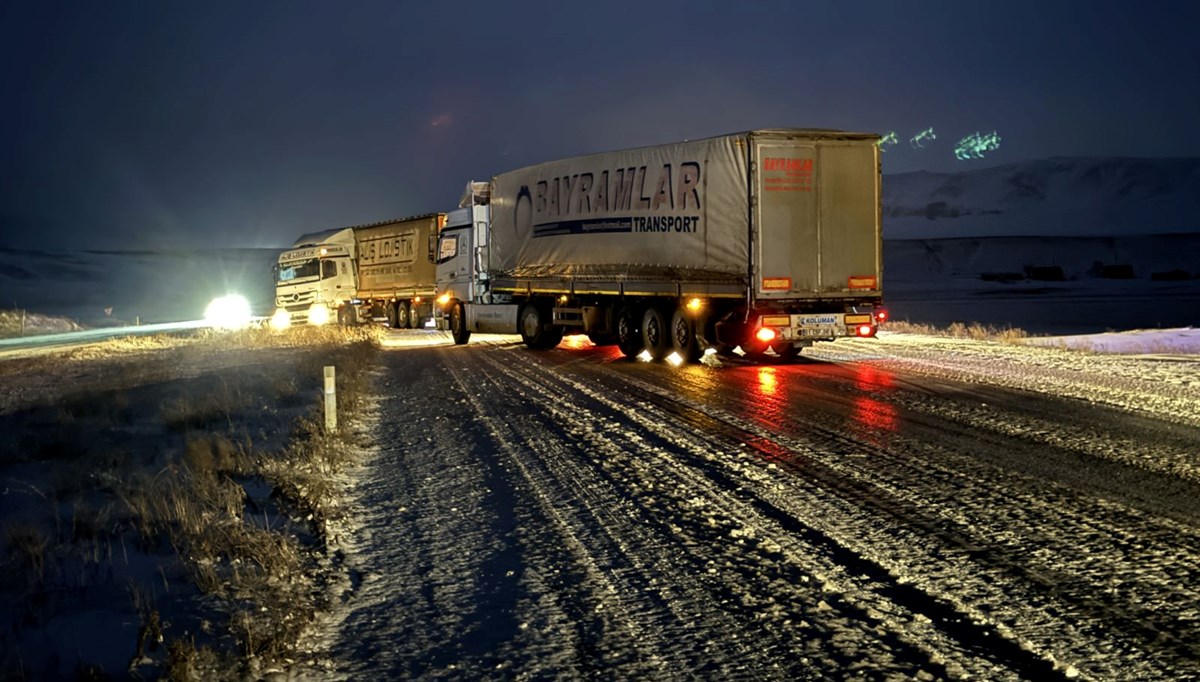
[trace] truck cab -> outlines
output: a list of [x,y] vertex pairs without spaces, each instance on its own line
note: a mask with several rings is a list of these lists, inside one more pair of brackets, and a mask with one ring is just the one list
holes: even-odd
[[345,228],[304,235],[297,239],[292,248],[281,253],[273,269],[276,309],[271,321],[273,327],[282,328],[299,323],[321,325],[332,321],[336,312],[351,300],[356,290],[355,251],[355,239],[352,229]]
[[458,209],[446,214],[446,220],[439,234],[435,253],[437,294],[437,303],[444,312],[444,323],[438,326],[450,329],[458,343],[465,343],[470,334],[470,328],[466,323],[465,304],[499,302],[490,290],[488,263],[488,231],[491,207],[486,204],[489,182],[470,182]]

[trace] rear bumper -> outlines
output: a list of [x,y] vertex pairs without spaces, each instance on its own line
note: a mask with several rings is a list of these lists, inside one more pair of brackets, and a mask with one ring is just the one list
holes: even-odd
[[872,313],[807,313],[795,314],[771,312],[763,312],[749,316],[749,320],[733,319],[719,322],[715,325],[716,339],[718,343],[728,346],[743,346],[770,345],[783,343],[794,344],[802,343],[806,345],[814,341],[826,341],[849,337],[866,338],[875,336],[880,322]]

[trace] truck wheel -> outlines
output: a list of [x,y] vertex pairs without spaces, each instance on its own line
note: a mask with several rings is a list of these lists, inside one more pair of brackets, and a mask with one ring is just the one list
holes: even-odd
[[702,357],[696,332],[696,326],[685,307],[679,306],[672,315],[671,326],[671,341],[673,349],[687,362],[697,362]]
[[408,301],[400,301],[397,305],[397,327],[401,329],[408,329],[412,327],[411,313]]
[[456,301],[451,308],[449,324],[451,335],[456,345],[464,345],[468,343],[471,333],[467,328],[465,318],[465,312],[462,303]]
[[631,359],[635,358],[641,351],[643,347],[642,337],[639,323],[640,319],[636,314],[634,306],[627,305],[619,308],[614,319],[614,334],[618,346],[624,356]]
[[642,319],[642,337],[644,346],[654,360],[659,361],[665,358],[671,349],[671,338],[666,316],[659,307],[652,305],[645,310]]
[[386,308],[387,316],[387,321],[389,328],[394,329],[398,328],[397,319],[397,311],[400,304],[397,302],[388,304]]
[[519,330],[523,341],[528,348],[538,350],[553,348],[561,342],[564,330],[560,327],[556,327],[548,324],[547,316],[544,310],[533,304],[527,304],[521,310],[519,320]]

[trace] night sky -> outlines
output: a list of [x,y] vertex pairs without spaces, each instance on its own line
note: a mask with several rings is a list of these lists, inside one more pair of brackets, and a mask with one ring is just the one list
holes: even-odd
[[[454,208],[466,181],[554,158],[766,127],[823,127],[897,134],[901,142],[884,154],[884,172],[963,169],[1049,156],[1200,156],[1200,2],[902,1],[858,2],[495,2],[52,2],[9,0],[0,4],[0,131],[0,247],[53,249],[106,248],[283,247],[301,232]],[[955,161],[953,144],[968,133],[996,131],[1002,146],[981,160]],[[932,125],[938,138],[916,150],[907,139]]]

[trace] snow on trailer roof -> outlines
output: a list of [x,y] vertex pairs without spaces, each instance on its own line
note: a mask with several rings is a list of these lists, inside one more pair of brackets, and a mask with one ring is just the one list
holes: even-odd
[[332,228],[320,231],[304,234],[297,238],[290,248],[296,248],[315,245],[325,242],[335,235],[345,230],[350,230],[373,227],[427,218],[433,218],[440,214],[434,212],[390,219],[369,223]]

